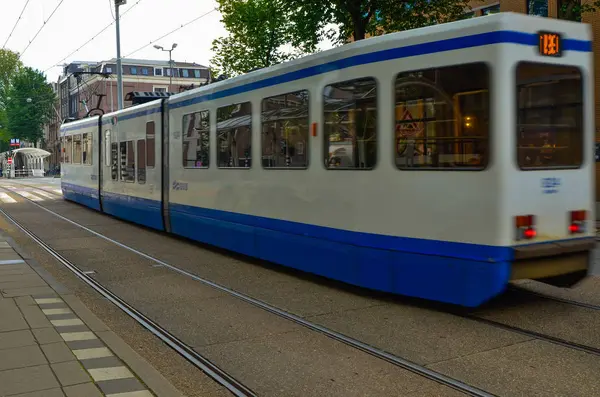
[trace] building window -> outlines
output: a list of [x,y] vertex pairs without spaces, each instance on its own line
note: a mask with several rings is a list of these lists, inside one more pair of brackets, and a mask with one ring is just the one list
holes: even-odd
[[148,76],[149,73],[148,68],[142,68],[141,71],[142,71],[142,75]]
[[262,101],[262,111],[261,115],[262,129],[261,139],[262,143],[262,163],[264,168],[306,168],[308,164],[308,157],[304,147],[308,140],[309,122],[309,94],[307,90],[267,98]]
[[325,87],[323,94],[325,124],[324,128],[325,150],[325,161],[327,169],[371,169],[375,166],[377,158],[377,111],[376,107],[377,93],[377,82],[372,78],[365,78],[333,84]]
[[198,69],[194,70],[194,74],[195,78],[201,78],[201,74],[200,70],[196,70]]
[[217,109],[217,163],[219,168],[251,168],[251,143],[252,123],[251,102],[246,102],[222,107]]
[[154,69],[155,75],[156,76],[162,76],[163,74],[163,70],[160,68],[156,68]]
[[482,9],[482,15],[488,15],[495,14],[500,12],[500,4],[498,4]]
[[557,14],[559,19],[567,20],[572,21],[581,22],[582,18],[581,7],[581,0],[557,0]]
[[106,73],[112,73],[112,68],[110,67],[106,67],[105,70]]
[[395,85],[395,164],[400,169],[411,169],[469,170],[485,168],[487,161],[489,129],[489,69],[484,63],[476,63],[399,73]]
[[548,17],[548,1],[546,0],[528,0],[527,3],[527,14],[532,15],[544,17]]
[[189,77],[189,70],[187,69],[183,69],[181,70],[182,72],[182,77],[187,77],[185,78]]
[[171,76],[172,72],[171,74],[172,71],[171,68],[165,68],[165,76]]
[[167,92],[167,87],[153,87],[153,91],[156,92]]
[[132,75],[137,75],[137,67],[131,67],[130,70]]
[[205,110],[191,114],[183,115],[183,136],[182,143],[183,165],[186,168],[208,168],[209,164],[209,138],[210,134],[209,111]]

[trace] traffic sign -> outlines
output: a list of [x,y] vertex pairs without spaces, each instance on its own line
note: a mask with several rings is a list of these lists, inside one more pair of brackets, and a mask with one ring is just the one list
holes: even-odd
[[8,164],[12,164],[13,163],[13,159],[14,158],[10,157],[8,159]]

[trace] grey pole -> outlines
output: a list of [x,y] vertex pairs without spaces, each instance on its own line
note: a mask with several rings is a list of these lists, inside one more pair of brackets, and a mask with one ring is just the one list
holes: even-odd
[[169,58],[170,74],[169,91],[170,93],[172,89],[171,87],[172,83],[173,70],[172,59],[172,55],[173,47],[170,51],[169,49]]
[[126,0],[115,0],[116,27],[117,54],[117,85],[118,107],[119,110],[123,109],[123,91],[122,70],[122,66],[120,46],[120,25],[119,6],[126,4]]

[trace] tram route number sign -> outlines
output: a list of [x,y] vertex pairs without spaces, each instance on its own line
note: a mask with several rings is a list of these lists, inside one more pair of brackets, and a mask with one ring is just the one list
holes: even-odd
[[546,31],[539,31],[538,34],[538,48],[540,55],[544,56],[555,57],[562,57],[562,36],[558,33]]
[[10,140],[10,144],[11,148],[13,146],[19,146],[20,148],[20,139],[18,138],[11,138]]

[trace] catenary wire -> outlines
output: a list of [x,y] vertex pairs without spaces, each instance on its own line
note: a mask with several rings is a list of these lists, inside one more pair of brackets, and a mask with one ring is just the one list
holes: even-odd
[[30,1],[31,0],[27,0],[22,10],[13,27],[2,48],[3,49],[5,49],[8,42],[12,36],[17,26],[22,18],[22,16]]
[[31,45],[36,39],[37,38],[39,34],[51,19],[61,5],[63,4],[64,0],[60,0],[60,1],[53,11],[49,17],[42,25],[33,38],[22,52],[20,53],[20,57],[24,56],[23,55]]
[[167,37],[172,34],[189,25],[199,20],[217,10],[218,9],[214,8],[213,9],[201,15],[186,23],[166,34],[158,38],[153,40],[132,52],[121,58],[126,58],[136,53],[158,41]]
[[[57,66],[60,66],[62,62],[82,49],[107,30],[113,25],[117,22],[113,20],[113,21],[93,36],[83,44],[73,51],[61,59],[61,60],[44,70],[44,73],[48,72],[51,69]],[[121,19],[125,15],[136,6],[143,0],[139,0],[129,8],[122,13],[120,17]]]

